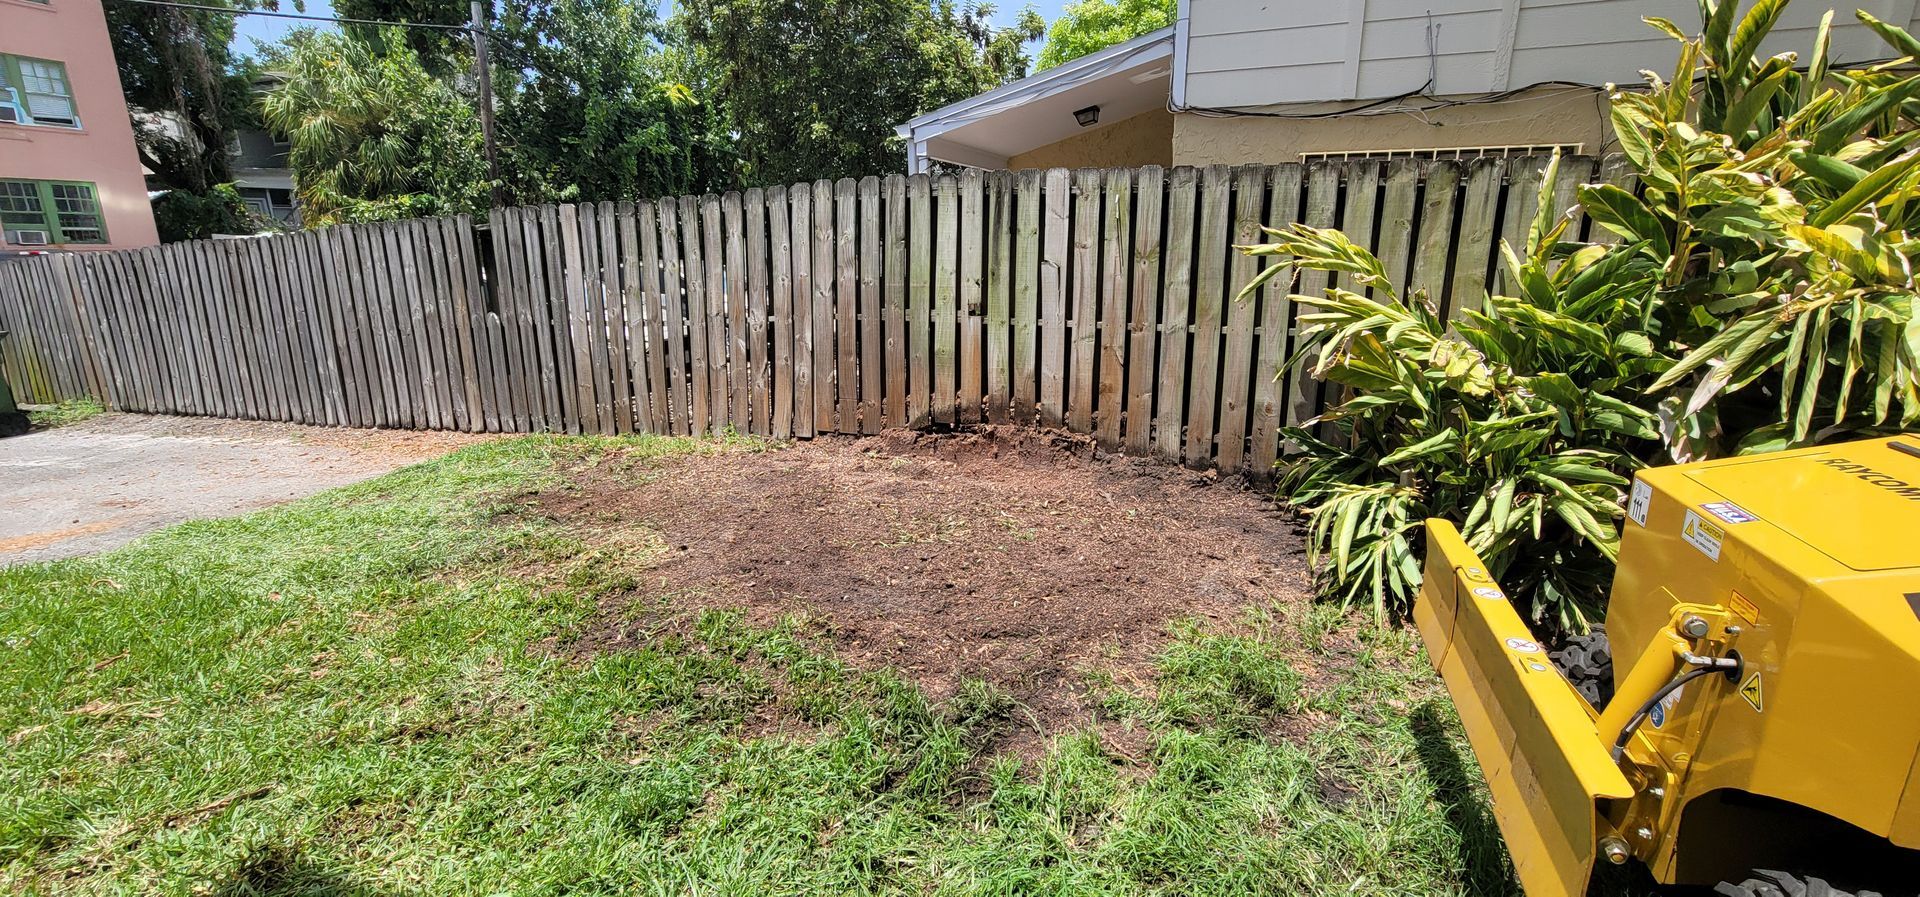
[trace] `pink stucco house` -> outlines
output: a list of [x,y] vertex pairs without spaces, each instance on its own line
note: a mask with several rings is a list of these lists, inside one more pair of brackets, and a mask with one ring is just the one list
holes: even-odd
[[102,0],[0,0],[0,255],[35,249],[90,250],[132,248],[159,242],[110,43]]

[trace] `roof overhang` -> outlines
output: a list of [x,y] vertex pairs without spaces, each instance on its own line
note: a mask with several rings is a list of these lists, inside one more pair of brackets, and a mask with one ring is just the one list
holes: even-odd
[[1172,25],[1004,86],[929,112],[896,127],[897,133],[907,140],[910,172],[922,172],[934,161],[978,168],[1006,168],[1009,158],[1089,130],[1076,121],[1074,111],[1099,106],[1099,128],[1167,104],[1175,45]]
[[293,189],[294,185],[289,169],[271,169],[246,168],[233,170],[233,183],[238,187],[262,189]]

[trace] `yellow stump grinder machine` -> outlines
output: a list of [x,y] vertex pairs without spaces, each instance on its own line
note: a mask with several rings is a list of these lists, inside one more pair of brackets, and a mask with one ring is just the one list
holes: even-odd
[[1415,623],[1453,698],[1484,777],[1519,880],[1529,897],[1582,896],[1599,862],[1641,864],[1662,885],[1692,885],[1735,897],[1821,897],[1847,894],[1910,897],[1920,892],[1920,511],[1920,437],[1902,436],[1644,470],[1633,484],[1605,627],[1552,651],[1538,640],[1452,524],[1431,519]]

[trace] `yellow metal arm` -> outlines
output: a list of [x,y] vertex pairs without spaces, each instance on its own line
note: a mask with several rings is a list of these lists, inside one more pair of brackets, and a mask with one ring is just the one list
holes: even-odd
[[1430,655],[1445,682],[1493,796],[1493,809],[1528,897],[1576,897],[1583,894],[1603,835],[1612,834],[1601,814],[1601,802],[1631,798],[1634,788],[1609,756],[1597,726],[1591,709],[1554,666],[1509,601],[1450,522],[1427,521],[1427,551],[1422,586],[1413,616]]
[[1598,734],[1608,746],[1650,697],[1681,671],[1685,664],[1683,658],[1691,649],[1690,643],[1680,638],[1670,626],[1649,642],[1632,666],[1625,680],[1617,683],[1615,695],[1600,715],[1597,726]]

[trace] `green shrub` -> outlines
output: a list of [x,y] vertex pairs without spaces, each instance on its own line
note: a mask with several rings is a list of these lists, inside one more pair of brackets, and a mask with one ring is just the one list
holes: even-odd
[[[1352,287],[1293,299],[1315,310],[1301,318],[1313,375],[1348,387],[1347,399],[1320,417],[1339,433],[1329,441],[1292,429],[1280,483],[1282,497],[1310,516],[1310,541],[1327,589],[1349,602],[1370,600],[1379,616],[1404,609],[1418,585],[1421,521],[1448,517],[1537,621],[1583,630],[1602,603],[1617,548],[1623,491],[1639,466],[1811,444],[1920,425],[1920,327],[1912,268],[1920,135],[1920,79],[1881,68],[1836,73],[1827,68],[1828,12],[1804,73],[1790,53],[1758,61],[1752,54],[1777,20],[1785,0],[1762,0],[1741,17],[1732,3],[1702,2],[1703,35],[1688,38],[1669,21],[1648,20],[1682,45],[1674,76],[1612,97],[1612,121],[1640,188],[1589,184],[1578,191],[1584,213],[1621,242],[1575,243],[1565,210],[1553,208],[1550,171],[1524,246],[1504,246],[1507,292],[1452,321],[1441,320],[1428,295],[1397,291],[1376,259],[1338,232],[1294,224],[1246,253],[1283,258],[1251,286],[1295,267],[1340,272]],[[1902,56],[1920,55],[1914,37],[1863,12],[1859,16]]]
[[160,238],[164,243],[211,238],[214,234],[235,235],[249,235],[261,230],[233,184],[219,184],[203,195],[177,189],[168,191],[153,199],[151,205]]

